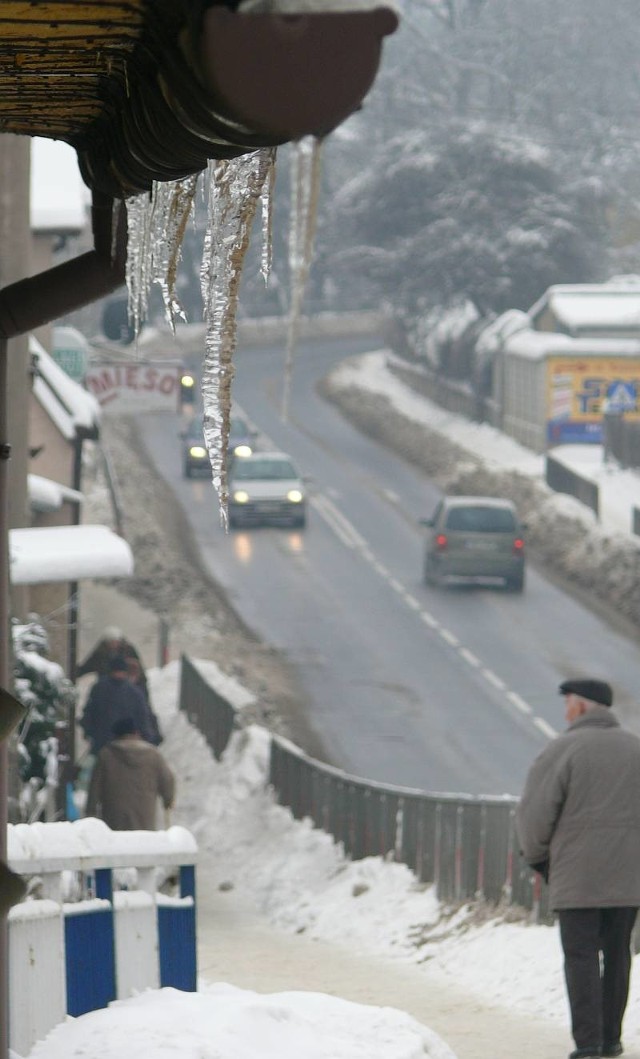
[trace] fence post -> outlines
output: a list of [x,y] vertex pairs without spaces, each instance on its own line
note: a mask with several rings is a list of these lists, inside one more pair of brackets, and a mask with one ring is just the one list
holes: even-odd
[[478,897],[484,897],[485,860],[486,852],[487,828],[487,806],[482,802],[480,812],[480,824],[478,854],[476,885],[476,892]]
[[162,617],[159,620],[158,660],[158,667],[163,668],[168,664],[169,658],[169,625],[166,618]]
[[441,803],[437,803],[435,813],[434,853],[434,883],[436,890],[436,895],[439,895],[439,890],[441,867],[441,857],[442,807]]

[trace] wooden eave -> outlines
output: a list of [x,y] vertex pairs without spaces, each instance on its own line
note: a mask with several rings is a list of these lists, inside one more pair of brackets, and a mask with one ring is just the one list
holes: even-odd
[[288,16],[238,13],[236,0],[130,0],[121,3],[112,0],[0,0],[0,130],[8,133],[62,139],[76,149],[83,178],[92,190],[118,199],[150,189],[153,180],[173,180],[202,170],[210,159],[224,159],[310,134],[324,135],[359,107],[375,76],[383,37],[395,29],[398,17],[383,1],[377,10]]

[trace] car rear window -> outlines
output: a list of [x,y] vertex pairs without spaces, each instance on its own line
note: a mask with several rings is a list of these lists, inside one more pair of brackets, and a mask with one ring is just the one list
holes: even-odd
[[455,531],[482,532],[513,532],[516,528],[516,522],[513,512],[505,508],[474,506],[467,507],[454,507],[448,513],[446,519],[446,528]]
[[265,458],[258,460],[239,460],[234,464],[233,475],[234,479],[253,480],[288,480],[297,478],[296,472],[290,461]]

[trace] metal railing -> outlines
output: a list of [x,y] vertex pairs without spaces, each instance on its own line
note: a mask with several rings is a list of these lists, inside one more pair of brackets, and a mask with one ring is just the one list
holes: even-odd
[[598,519],[599,515],[599,488],[597,483],[582,476],[548,453],[545,462],[545,478],[548,485],[555,491],[573,496],[590,508]]
[[[438,899],[449,904],[482,898],[494,904],[507,903],[530,910],[535,921],[550,921],[547,888],[525,863],[519,851],[515,827],[516,798],[443,795],[382,784],[356,777],[311,758],[286,739],[272,734],[269,781],[279,803],[290,808],[295,819],[307,818],[342,844],[347,856],[356,859],[379,855],[407,865],[421,882],[435,884]],[[205,737],[219,759],[234,728],[240,723],[234,710],[218,691],[212,688],[187,658],[183,655],[180,706]]]

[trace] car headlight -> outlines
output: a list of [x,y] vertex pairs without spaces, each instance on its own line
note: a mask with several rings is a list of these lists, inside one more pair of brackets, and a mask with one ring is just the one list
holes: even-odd
[[290,489],[287,494],[287,498],[290,502],[295,503],[299,503],[303,501],[303,493],[298,489]]
[[201,459],[207,457],[207,451],[204,447],[200,446],[191,446],[189,450],[189,455],[194,458]]
[[247,492],[243,490],[238,490],[233,492],[233,501],[241,504],[249,502],[249,496]]
[[243,458],[251,456],[253,451],[249,445],[241,444],[233,448],[233,453],[235,457]]

